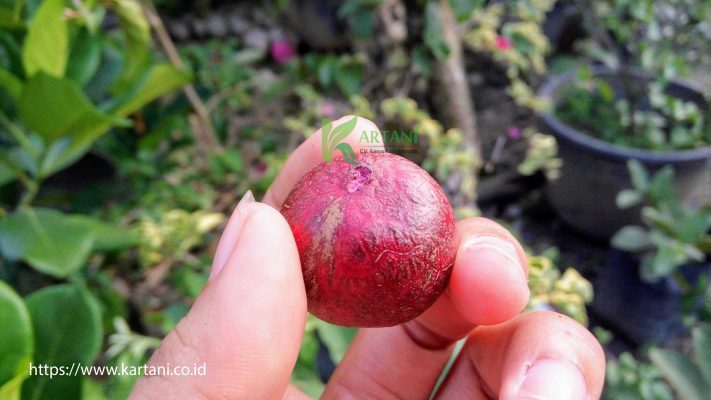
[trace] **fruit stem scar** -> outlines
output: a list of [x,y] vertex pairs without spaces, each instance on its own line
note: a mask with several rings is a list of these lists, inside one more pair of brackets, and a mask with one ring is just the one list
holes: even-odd
[[354,167],[351,171],[351,175],[350,180],[347,186],[348,193],[352,193],[358,190],[366,184],[372,181],[372,171],[368,168],[362,165]]

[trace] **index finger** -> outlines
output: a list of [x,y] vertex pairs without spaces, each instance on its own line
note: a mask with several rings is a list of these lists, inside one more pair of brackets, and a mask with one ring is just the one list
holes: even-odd
[[[279,209],[293,187],[303,175],[324,160],[321,152],[322,130],[319,129],[299,146],[289,157],[281,171],[277,176],[263,198],[262,202]],[[371,121],[365,118],[352,115],[348,115],[332,122],[333,128],[340,125],[353,118],[357,118],[356,124],[352,132],[342,141],[351,145],[355,153],[359,154],[362,147],[358,139],[363,132],[379,131],[378,127]],[[369,149],[377,150],[384,149],[381,143],[369,143]]]

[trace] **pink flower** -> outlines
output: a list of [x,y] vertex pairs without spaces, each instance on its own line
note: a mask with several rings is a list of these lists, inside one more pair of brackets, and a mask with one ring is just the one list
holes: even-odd
[[319,105],[319,111],[322,117],[334,117],[335,113],[335,109],[334,104],[328,101],[322,101]]
[[279,63],[285,63],[287,62],[296,56],[296,52],[293,46],[289,41],[285,40],[276,40],[271,44],[270,49],[270,53],[273,59]]
[[520,128],[515,126],[511,126],[513,127],[509,127],[507,133],[509,138],[513,140],[517,140],[521,138],[522,137],[522,133]]
[[512,48],[512,44],[509,39],[503,36],[498,36],[495,40],[495,45],[498,50],[504,51],[509,50]]

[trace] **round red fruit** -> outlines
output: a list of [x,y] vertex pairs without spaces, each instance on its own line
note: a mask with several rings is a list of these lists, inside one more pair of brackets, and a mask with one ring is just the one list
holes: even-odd
[[453,267],[456,252],[455,221],[451,205],[439,185],[419,166],[399,156],[387,153],[361,155],[358,165],[350,164],[341,158],[320,164],[301,178],[283,204],[281,211],[291,227],[299,252],[310,313],[326,321],[343,326],[372,327],[393,326],[415,318],[432,305],[446,287]]

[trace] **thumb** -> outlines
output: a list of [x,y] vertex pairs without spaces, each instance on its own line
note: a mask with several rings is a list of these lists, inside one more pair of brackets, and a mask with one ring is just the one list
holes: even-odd
[[[306,300],[297,249],[290,228],[279,212],[268,206],[255,202],[249,191],[237,207],[226,227],[217,249],[210,280],[197,299],[189,313],[165,339],[149,361],[145,376],[134,387],[131,399],[186,398],[226,399],[239,398],[261,399],[266,398],[281,398],[287,387],[300,347],[306,316]],[[191,368],[204,366],[204,370],[192,375],[176,375],[173,370],[184,366]],[[148,376],[152,367],[168,367],[163,376]]]

